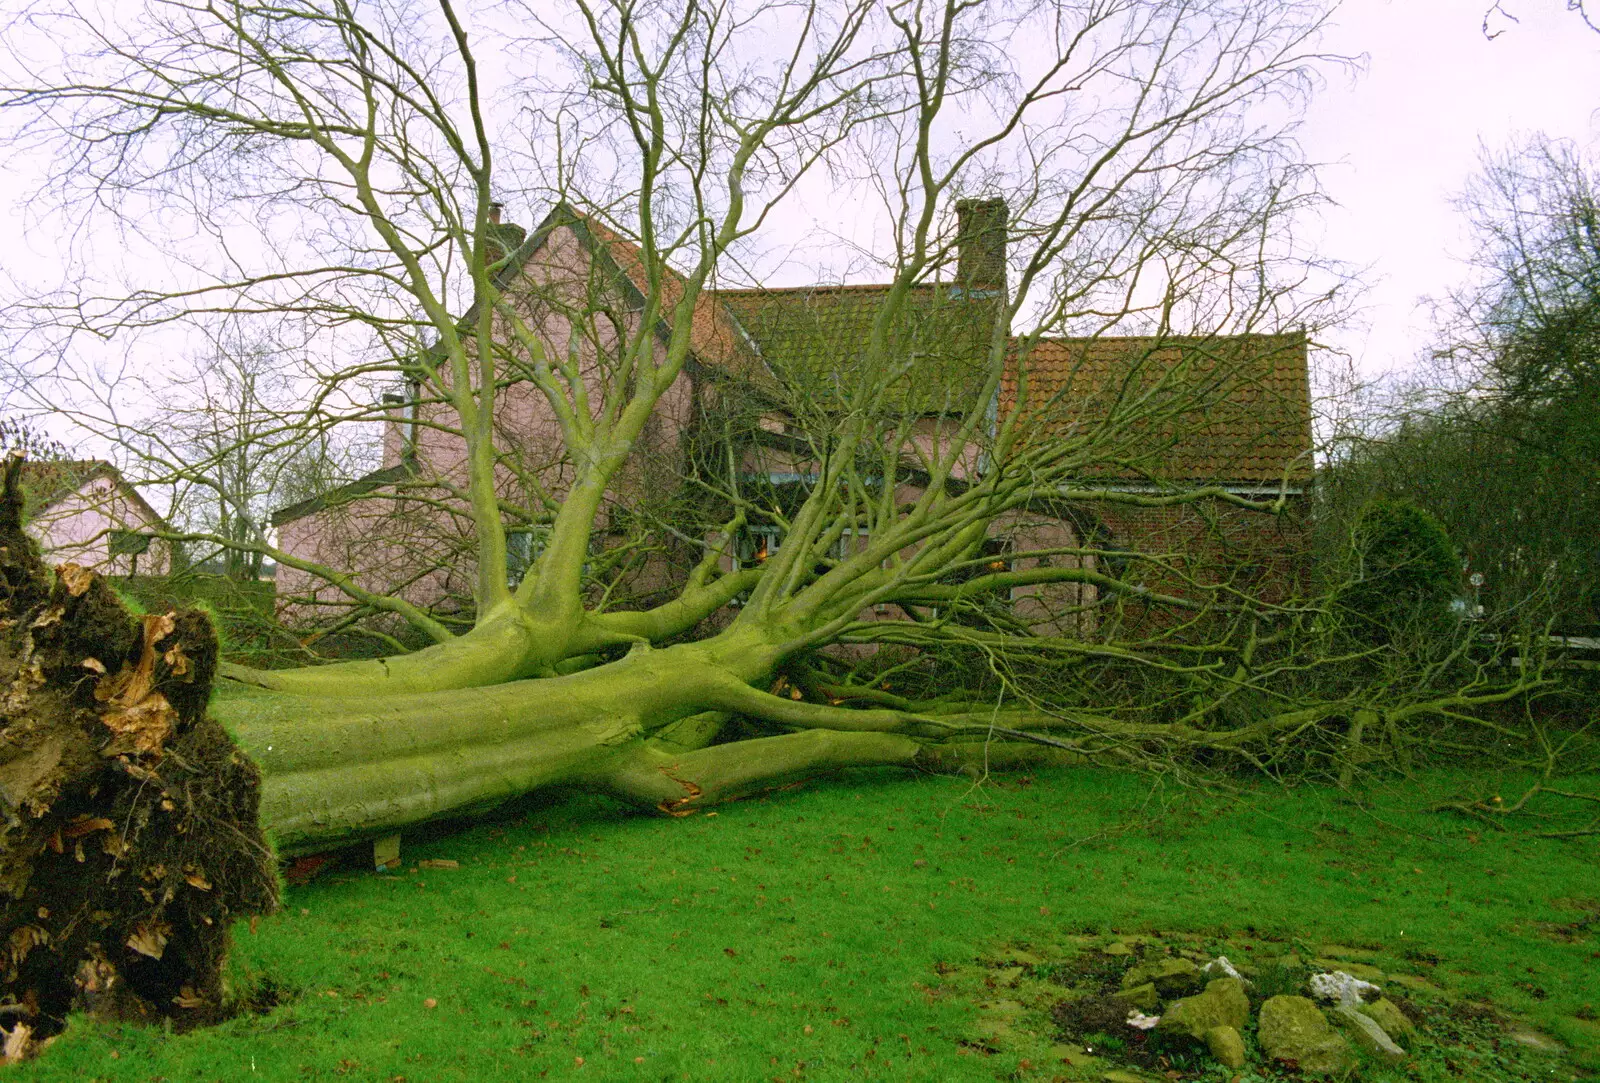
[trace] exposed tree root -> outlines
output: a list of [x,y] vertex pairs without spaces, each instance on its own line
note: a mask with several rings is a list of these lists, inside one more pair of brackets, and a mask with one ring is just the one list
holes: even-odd
[[0,509],[0,827],[0,1007],[13,1034],[21,1023],[39,1040],[59,1031],[75,1003],[147,1019],[168,1017],[181,1027],[217,1020],[224,1012],[221,968],[233,919],[272,911],[277,901],[276,864],[257,822],[259,775],[218,724],[204,715],[217,654],[215,635],[203,613],[183,612],[133,618],[100,577],[68,564],[52,576],[21,531],[16,461],[7,464],[5,497]]

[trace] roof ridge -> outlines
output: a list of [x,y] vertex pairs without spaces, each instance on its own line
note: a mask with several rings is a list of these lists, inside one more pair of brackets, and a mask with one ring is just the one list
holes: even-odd
[[[733,311],[721,302],[715,289],[702,285],[690,312],[690,344],[694,357],[703,363],[736,371],[746,368],[740,361],[741,344],[755,362],[760,362],[760,351]],[[597,218],[563,201],[560,206],[593,240],[621,277],[642,297],[645,289],[617,254],[643,271],[643,255],[639,245]],[[661,294],[662,309],[658,316],[663,326],[670,328],[673,315],[687,286],[687,278],[665,260],[660,259],[663,278]]]

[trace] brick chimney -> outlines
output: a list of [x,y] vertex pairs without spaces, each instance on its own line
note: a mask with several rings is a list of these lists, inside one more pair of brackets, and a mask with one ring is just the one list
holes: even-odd
[[519,248],[526,238],[527,232],[523,227],[515,224],[502,222],[503,204],[497,201],[490,203],[486,233],[486,238],[489,248],[488,256],[491,263],[500,261]]
[[1008,217],[1008,208],[1004,199],[963,199],[956,202],[958,255],[956,285],[975,294],[986,290],[1002,296],[1006,289],[1006,256]]
[[382,467],[387,468],[400,465],[406,458],[411,437],[406,395],[397,391],[389,391],[381,394],[381,405],[388,416],[383,429],[383,444]]

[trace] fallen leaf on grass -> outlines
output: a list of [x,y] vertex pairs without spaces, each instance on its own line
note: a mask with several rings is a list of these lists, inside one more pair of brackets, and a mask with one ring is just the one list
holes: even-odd
[[438,1004],[437,998],[429,997],[424,1000],[423,1007],[430,1010],[436,1008]]

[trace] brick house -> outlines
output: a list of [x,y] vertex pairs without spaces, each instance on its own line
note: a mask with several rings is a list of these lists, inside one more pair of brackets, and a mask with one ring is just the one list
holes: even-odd
[[[1107,555],[1062,557],[1120,575],[1118,551],[1181,551],[1185,568],[1209,578],[1249,579],[1254,587],[1282,595],[1302,576],[1309,558],[1303,505],[1312,467],[1306,344],[1302,335],[1082,339],[1017,337],[993,416],[1020,411],[1032,439],[1077,440],[1135,404],[1149,416],[1123,429],[1116,455],[1084,477],[1085,489],[1153,496],[1201,484],[1246,497],[1286,496],[1292,511],[1276,517],[1210,504],[1140,508],[1072,495],[1040,501],[996,525],[993,553],[1085,546]],[[679,493],[686,458],[712,447],[769,500],[799,500],[815,470],[809,421],[849,407],[850,367],[882,304],[887,285],[706,290],[693,309],[689,360],[616,483],[603,533],[623,537],[633,509]],[[438,611],[470,606],[472,531],[450,486],[462,474],[463,442],[444,430],[448,409],[411,385],[391,397],[381,469],[343,487],[276,512],[271,519],[285,552],[356,574],[367,589],[398,593]],[[1005,205],[997,200],[959,203],[958,264],[954,280],[914,286],[893,339],[906,361],[881,404],[908,419],[918,439],[938,440],[972,404],[981,382],[979,348],[1005,294]],[[499,225],[510,256],[498,277],[501,290],[533,316],[553,347],[572,339],[577,311],[638,312],[646,287],[639,249],[592,219],[558,205],[531,234]],[[567,477],[559,431],[537,391],[512,380],[500,394],[496,438],[516,466],[502,472],[514,579],[538,552],[538,497],[560,498]],[[1095,602],[1092,586],[1019,589],[1012,603],[1046,628],[1063,612],[1082,613]],[[348,605],[335,590],[288,566],[279,569],[279,601],[286,619],[302,619],[320,606]],[[672,589],[684,564],[660,553],[630,571],[637,598]],[[757,516],[736,548],[740,559],[757,559],[781,538]],[[663,283],[663,309],[671,309],[682,281]],[[656,329],[659,351],[673,330],[665,318]],[[909,465],[899,483],[914,492],[917,472]],[[982,449],[973,448],[969,469],[983,462]]]
[[39,544],[44,559],[50,564],[75,563],[110,576],[167,575],[172,569],[172,544],[152,536],[170,529],[163,518],[110,463],[98,460],[30,461],[23,464],[21,479],[24,492],[25,531]]

